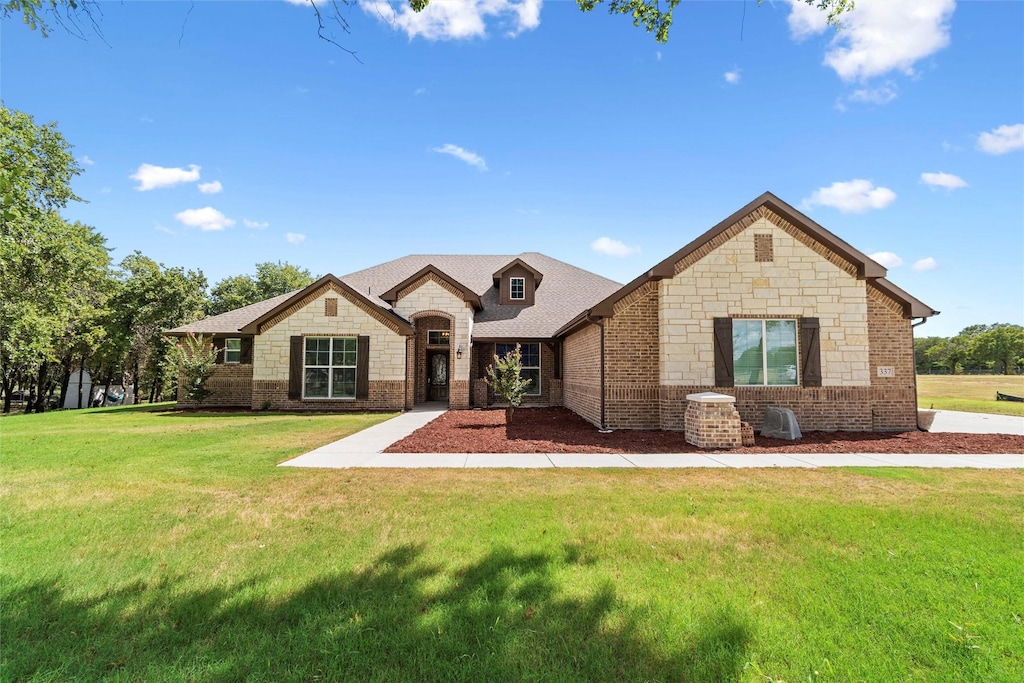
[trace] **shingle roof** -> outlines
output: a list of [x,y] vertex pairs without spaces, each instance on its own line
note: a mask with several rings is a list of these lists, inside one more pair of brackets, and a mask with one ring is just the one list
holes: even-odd
[[197,334],[228,334],[237,333],[246,325],[255,320],[296,294],[300,289],[284,294],[231,311],[204,319],[169,330],[166,335],[182,336],[190,332]]

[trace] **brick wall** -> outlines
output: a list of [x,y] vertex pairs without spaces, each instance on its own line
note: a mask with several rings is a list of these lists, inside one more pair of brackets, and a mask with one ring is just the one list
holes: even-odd
[[562,391],[563,405],[572,410],[593,424],[600,426],[601,420],[600,391],[600,328],[596,325],[589,325],[565,338],[563,345],[563,372]]
[[659,351],[658,284],[654,282],[644,285],[615,305],[614,316],[605,321],[605,399],[606,423],[617,428],[654,429],[660,427],[659,402]]
[[293,400],[288,398],[288,380],[255,380],[252,384],[252,399],[251,408],[255,410],[263,409],[265,402],[269,402],[268,408],[274,410],[328,412],[345,411],[390,410],[402,410],[405,406],[406,384],[404,380],[369,381],[369,397],[365,400],[355,399],[317,399]]
[[[541,393],[537,395],[528,395],[524,397],[523,405],[561,405],[560,386],[554,401],[552,395],[552,389],[554,385],[555,355],[553,348],[544,342],[538,342],[540,347],[541,361]],[[473,348],[472,372],[474,381],[486,377],[486,368],[494,362],[495,343],[487,342],[476,342]],[[480,407],[502,402],[502,399],[498,396],[485,384],[486,394],[486,404],[481,404]]]
[[[251,405],[253,368],[252,364],[217,364],[206,386],[212,393],[202,403],[202,407],[242,407],[247,408]],[[197,407],[184,399],[184,378],[179,375],[178,394],[178,406],[184,408]]]
[[[914,360],[912,322],[903,316],[902,306],[874,287],[869,286],[867,292],[872,398],[873,429],[877,431],[915,429],[917,424],[916,368]],[[895,373],[890,377],[878,377],[878,367],[892,367]]]
[[[451,321],[449,317],[428,314],[417,316],[414,322],[415,328],[415,381],[415,403],[424,403],[427,399],[427,381],[428,377],[427,358],[427,350],[449,351],[449,375],[453,368],[454,348],[442,345],[428,346],[428,331],[433,330],[441,330],[450,331]],[[449,392],[451,389],[452,376],[449,376]]]

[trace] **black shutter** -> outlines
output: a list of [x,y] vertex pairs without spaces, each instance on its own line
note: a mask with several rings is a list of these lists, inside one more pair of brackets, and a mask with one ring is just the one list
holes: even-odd
[[733,351],[732,328],[732,318],[714,318],[714,347],[715,369],[715,386],[722,387],[734,387]]
[[251,337],[241,337],[240,364],[252,364],[253,338]]
[[800,323],[801,373],[803,387],[822,387],[822,378],[820,354],[819,318],[801,318]]
[[304,358],[304,342],[302,336],[292,336],[290,339],[290,355],[289,378],[288,398],[294,400],[302,399],[302,386]]
[[367,399],[369,395],[369,350],[370,340],[369,336],[361,335],[357,338],[357,361],[356,399]]
[[218,341],[211,336],[211,345],[216,350],[215,361],[216,364],[223,364],[225,361],[225,355],[224,346],[226,346],[226,341],[222,339],[219,341],[220,345],[218,347]]

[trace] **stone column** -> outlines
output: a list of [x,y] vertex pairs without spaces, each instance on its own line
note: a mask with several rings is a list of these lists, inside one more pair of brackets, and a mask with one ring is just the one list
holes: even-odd
[[687,442],[700,448],[733,448],[742,446],[742,432],[740,416],[734,405],[735,397],[713,392],[703,392],[686,396],[688,402],[685,417],[685,437]]

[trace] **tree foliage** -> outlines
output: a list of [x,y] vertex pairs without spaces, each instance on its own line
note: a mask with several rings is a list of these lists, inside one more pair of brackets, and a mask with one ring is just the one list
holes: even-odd
[[965,373],[987,373],[1018,374],[1024,370],[1024,327],[1011,324],[998,323],[990,325],[971,325],[952,338],[926,337],[915,340],[915,361],[918,373],[958,374]]
[[246,274],[227,277],[217,282],[211,290],[208,315],[216,315],[283,294],[304,288],[315,281],[309,270],[284,262],[265,262],[257,264],[255,276]]
[[199,405],[212,393],[206,386],[215,368],[217,351],[211,340],[207,340],[201,335],[196,336],[190,333],[175,345],[168,356],[171,362],[178,370],[182,378],[185,391],[185,398],[189,401]]
[[501,357],[494,355],[494,364],[487,366],[485,382],[507,404],[506,413],[506,422],[511,423],[515,408],[520,406],[532,381],[521,376],[522,364],[521,348],[518,343],[514,349]]

